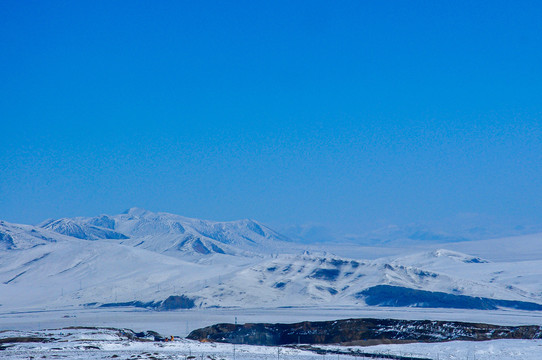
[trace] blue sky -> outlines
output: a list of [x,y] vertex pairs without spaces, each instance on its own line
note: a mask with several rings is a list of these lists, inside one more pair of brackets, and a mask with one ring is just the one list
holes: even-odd
[[226,220],[249,217],[276,225],[314,223],[355,232],[391,223],[429,222],[462,214],[480,214],[521,223],[542,223],[542,21],[542,5],[537,1],[245,1],[223,2],[141,1],[5,1],[0,4],[0,115],[3,142],[0,148],[0,220],[34,224],[46,218],[119,212],[133,206],[203,218]]

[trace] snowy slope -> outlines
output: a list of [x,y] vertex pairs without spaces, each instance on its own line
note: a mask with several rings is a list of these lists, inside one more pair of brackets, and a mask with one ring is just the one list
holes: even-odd
[[[440,249],[433,251],[420,253],[392,259],[388,258],[394,264],[400,264],[422,268],[427,270],[444,274],[458,278],[471,279],[475,278],[479,282],[485,284],[489,284],[512,291],[517,294],[533,299],[542,299],[542,260],[512,261],[491,261],[475,256],[467,255],[457,252],[449,250]],[[486,250],[490,256],[489,252],[494,250]]]
[[[535,302],[541,302],[542,294],[517,286],[510,286],[505,282],[495,283],[487,281],[483,276],[479,279],[470,271],[458,276],[451,271],[445,272],[438,272],[415,266],[403,265],[398,261],[390,262],[385,259],[366,261],[347,259],[329,255],[316,255],[306,254],[298,256],[285,255],[274,258],[223,277],[221,286],[209,287],[197,293],[206,300],[204,306],[237,306],[248,303],[269,306],[300,305],[364,305],[364,296],[360,293],[364,290],[379,285],[387,285],[424,291],[441,292],[465,296]],[[455,265],[460,268],[468,264],[460,262]],[[484,263],[467,263],[471,265],[484,265]],[[471,259],[468,255],[460,255],[464,258]],[[472,272],[477,269],[469,268]]]
[[0,251],[15,250],[23,250],[50,243],[56,242],[58,237],[56,233],[47,230],[39,229],[29,225],[12,224],[4,221],[0,221]]
[[129,239],[126,235],[114,231],[108,228],[94,225],[91,222],[75,221],[71,219],[61,219],[57,220],[49,220],[39,225],[41,228],[48,229],[61,234],[81,239],[89,240],[108,239]]
[[542,232],[533,234],[495,239],[453,243],[454,244],[440,244],[441,247],[448,249],[470,254],[488,259],[492,261],[507,262],[512,262],[538,260],[542,260]]
[[17,247],[0,251],[0,304],[5,308],[23,308],[27,307],[42,308],[77,306],[94,302],[109,302],[139,300],[145,301],[162,300],[171,295],[180,295],[207,279],[214,279],[216,271],[226,273],[238,268],[225,263],[211,267],[199,265],[146,250],[113,243],[83,240],[58,234],[42,229],[3,223],[3,232],[11,235]]

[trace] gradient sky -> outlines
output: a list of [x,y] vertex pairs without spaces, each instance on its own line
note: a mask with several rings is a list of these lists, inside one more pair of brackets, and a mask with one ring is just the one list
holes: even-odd
[[132,206],[202,218],[224,220],[251,218],[272,224],[320,223],[347,231],[359,231],[390,223],[428,222],[467,213],[542,224],[542,2],[536,1],[378,1],[1,1],[0,6],[0,219],[21,223],[36,223],[46,218],[120,212]]

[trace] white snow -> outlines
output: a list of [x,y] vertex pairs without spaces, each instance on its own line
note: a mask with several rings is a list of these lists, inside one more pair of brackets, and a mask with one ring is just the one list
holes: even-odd
[[[0,328],[25,331],[72,326],[128,327],[138,331],[151,330],[183,336],[193,329],[221,322],[281,322],[366,317],[471,321],[510,325],[542,324],[542,312],[501,309],[489,311],[476,310],[369,307],[357,293],[376,285],[391,285],[413,289],[498,299],[542,303],[542,234],[491,240],[416,245],[408,247],[363,247],[350,244],[312,245],[294,243],[264,225],[252,220],[225,222],[202,220],[132,208],[123,214],[46,221],[39,226],[12,224],[0,220]],[[480,358],[533,358],[532,353],[540,354],[539,341],[498,341],[487,343],[466,345],[462,343],[394,345],[384,346],[378,349],[434,355],[442,350],[439,359],[475,357]],[[196,309],[162,312],[130,308],[98,308],[99,304],[138,301],[161,301],[172,295],[185,295],[195,300]],[[27,358],[33,350],[20,345],[20,353],[10,352],[11,358]],[[71,352],[69,357],[77,358],[77,348],[61,350]],[[222,357],[228,357],[222,348]]]
[[[8,347],[0,352],[1,358],[7,360],[39,358],[100,359],[107,358],[180,359],[269,359],[312,360],[330,358],[345,359],[353,356],[331,354],[324,356],[312,352],[289,347],[273,347],[211,343],[204,343],[176,338],[173,342],[139,341],[129,339],[123,330],[109,329],[52,329],[48,330],[22,332],[16,331],[0,332],[0,339],[19,337],[33,337],[53,339],[47,342],[32,342],[8,344]],[[394,345],[382,345],[363,347],[318,346],[323,349],[346,351],[351,350],[371,354],[393,355],[435,359],[473,359],[484,360],[495,359],[506,360],[511,359],[534,360],[542,357],[542,340],[496,340],[483,342],[463,342],[459,341],[427,344],[422,343]]]

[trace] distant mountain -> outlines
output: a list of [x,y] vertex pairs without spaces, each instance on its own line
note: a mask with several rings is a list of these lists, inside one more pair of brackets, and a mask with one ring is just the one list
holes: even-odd
[[437,244],[494,239],[516,236],[530,235],[542,232],[542,225],[522,225],[510,220],[497,219],[476,214],[461,214],[453,217],[430,223],[413,223],[400,225],[390,224],[363,232],[348,233],[339,228],[331,229],[321,224],[308,224],[287,226],[279,228],[280,232],[297,242],[306,244],[327,243],[333,242],[338,244],[347,242],[367,246],[395,246]]
[[253,220],[242,220],[226,222],[221,222],[189,218],[178,215],[160,212],[156,213],[138,208],[132,208],[119,215],[102,215],[95,217],[87,217],[67,218],[56,220],[48,220],[39,226],[62,234],[86,240],[110,239],[119,240],[123,244],[177,256],[224,254],[234,255],[270,253],[284,247],[284,242],[289,242],[289,239],[266,226]]
[[411,224],[404,226],[390,225],[359,235],[354,235],[346,236],[347,240],[352,241],[356,243],[368,245],[391,245],[399,243],[417,243],[422,242],[445,243],[466,241],[470,240],[470,238],[460,235],[449,233],[442,231],[435,231],[425,226],[416,224]]
[[290,238],[299,243],[311,244],[318,243],[327,243],[341,241],[340,237],[333,233],[330,229],[323,225],[317,224],[306,224],[302,225],[293,225],[284,227],[279,229],[281,232]]
[[128,236],[114,231],[109,228],[98,225],[94,225],[95,221],[95,217],[90,221],[85,221],[69,219],[49,220],[41,224],[40,227],[51,230],[58,233],[77,238],[87,240],[110,239],[128,239]]
[[[108,241],[87,241],[31,226],[2,223],[1,230],[4,238],[10,236],[9,242],[16,245],[0,249],[0,303],[3,308],[40,308],[80,306],[90,302],[112,302],[118,299],[153,299],[164,300],[175,291],[175,287],[180,291],[203,279],[212,278],[217,268],[226,273],[229,265],[211,267],[207,267],[145,250],[122,245]],[[169,294],[162,299],[159,291],[157,295],[157,286]]]
[[459,232],[454,233],[441,230],[435,230],[427,226],[416,224],[411,224],[403,226],[393,225],[384,226],[364,233],[345,233],[337,230],[333,231],[325,226],[317,224],[307,224],[303,225],[295,225],[282,228],[281,232],[297,242],[308,244],[323,243],[342,243],[347,242],[369,246],[376,246],[383,245],[387,246],[399,244],[442,243],[458,242],[471,240],[475,238],[470,232],[463,233]]

